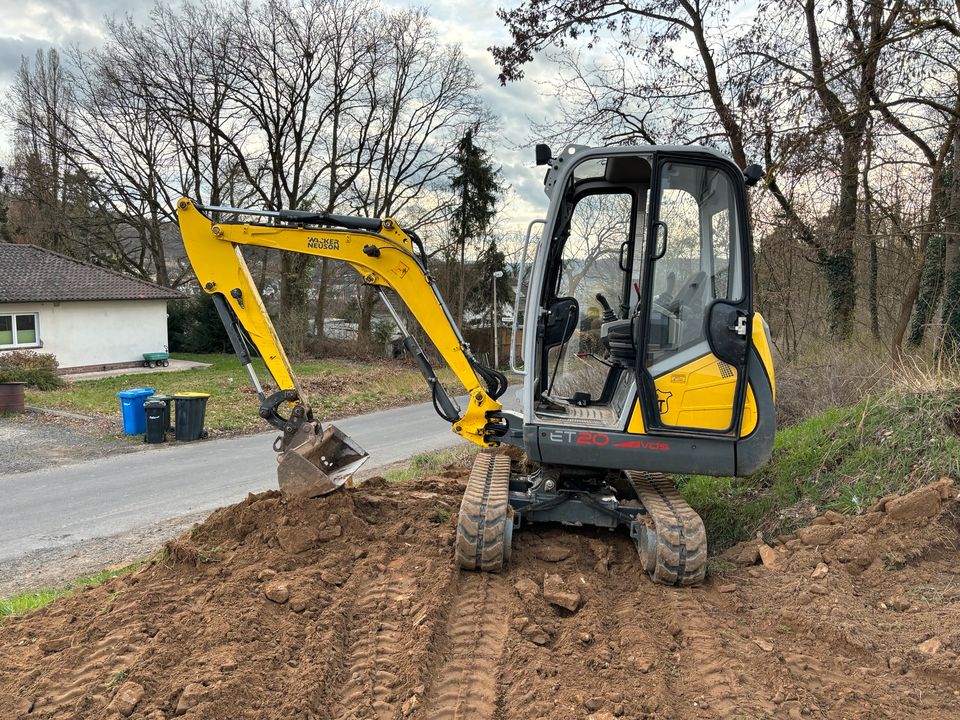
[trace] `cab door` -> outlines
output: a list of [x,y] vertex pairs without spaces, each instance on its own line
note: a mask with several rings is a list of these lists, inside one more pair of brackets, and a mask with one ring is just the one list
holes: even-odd
[[638,387],[646,432],[704,433],[737,437],[756,421],[756,410],[747,403],[747,360],[750,346],[752,306],[749,243],[742,175],[731,165],[709,155],[686,153],[656,157],[647,248],[642,289],[644,294],[637,363]]

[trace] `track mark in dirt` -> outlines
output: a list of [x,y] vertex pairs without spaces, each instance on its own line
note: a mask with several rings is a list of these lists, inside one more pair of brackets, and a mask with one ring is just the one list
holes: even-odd
[[48,712],[71,709],[91,688],[108,687],[119,682],[131,666],[137,652],[135,648],[128,643],[128,633],[121,629],[109,634],[86,649],[78,658],[78,664],[59,674],[51,676],[42,681],[37,690],[37,696],[46,696],[49,700],[50,706]]
[[[622,654],[634,658],[628,665],[633,668],[645,668],[641,671],[634,671],[634,679],[643,684],[643,694],[648,699],[653,699],[655,704],[669,699],[670,693],[667,684],[667,674],[653,669],[657,664],[661,644],[652,629],[660,623],[651,615],[649,598],[645,598],[642,592],[626,592],[616,599],[612,609],[611,620],[616,631],[614,636],[617,640]],[[646,582],[646,578],[641,578],[639,582]]]
[[430,692],[423,717],[433,720],[483,720],[494,716],[497,705],[497,676],[509,627],[511,590],[502,576],[485,573],[461,573],[455,585],[456,599],[451,607],[446,632],[444,660],[434,673],[435,680]]
[[644,616],[648,615],[639,596],[630,592],[619,597],[614,603],[612,615],[617,627],[620,647],[630,647],[642,649],[649,648],[651,652],[656,646],[655,639],[646,627],[648,623],[643,620]]
[[688,690],[701,693],[707,700],[710,709],[716,712],[718,717],[732,717],[737,709],[737,698],[741,696],[736,677],[730,666],[729,651],[724,649],[719,642],[716,627],[705,613],[705,608],[689,589],[666,589],[668,602],[677,627],[681,629],[683,641],[683,652],[687,657],[681,660],[686,682],[693,684]]
[[[403,614],[404,605],[409,601],[415,588],[415,581],[410,577],[387,576],[374,581],[359,591],[353,611],[353,623],[364,625],[362,629],[350,632],[351,642],[347,662],[348,678],[342,690],[338,718],[345,720],[357,717],[387,720],[394,717],[397,709],[395,689],[399,683],[397,659],[403,650],[405,633]],[[364,624],[364,619],[373,621]]]

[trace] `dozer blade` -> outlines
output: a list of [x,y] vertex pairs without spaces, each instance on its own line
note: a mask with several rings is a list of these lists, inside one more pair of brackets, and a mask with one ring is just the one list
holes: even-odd
[[[295,445],[279,456],[278,479],[280,490],[287,495],[311,498],[328,494],[345,484],[368,458],[368,454],[355,441],[331,424],[320,434],[313,434],[313,425],[303,425],[303,433],[294,438]],[[302,436],[303,442],[298,442]]]

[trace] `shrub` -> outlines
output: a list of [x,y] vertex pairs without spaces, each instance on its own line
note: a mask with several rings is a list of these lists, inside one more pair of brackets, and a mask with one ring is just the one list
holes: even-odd
[[58,362],[53,354],[28,351],[8,351],[0,354],[0,382],[25,382],[30,387],[40,390],[48,390],[62,386],[62,381],[56,373]]
[[168,313],[168,328],[170,351],[175,352],[200,353],[222,353],[232,351],[229,339],[217,312],[211,296],[205,292],[186,300],[171,303]]
[[27,350],[15,350],[0,353],[0,369],[8,369],[12,368],[30,370],[37,369],[55,372],[59,366],[58,362],[53,354],[47,353],[43,353]]

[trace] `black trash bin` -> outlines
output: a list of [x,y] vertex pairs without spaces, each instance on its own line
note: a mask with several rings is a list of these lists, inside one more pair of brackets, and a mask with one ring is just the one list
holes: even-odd
[[175,403],[175,438],[179,441],[194,441],[206,437],[207,433],[204,430],[205,409],[209,394],[192,392],[177,393],[173,396]]
[[156,394],[147,399],[150,401],[162,401],[164,405],[164,427],[166,432],[169,432],[173,430],[172,417],[172,408],[174,397],[170,395]]
[[166,405],[163,401],[155,399],[149,399],[144,402],[144,410],[146,418],[145,442],[153,444],[166,442],[166,424],[165,411]]

